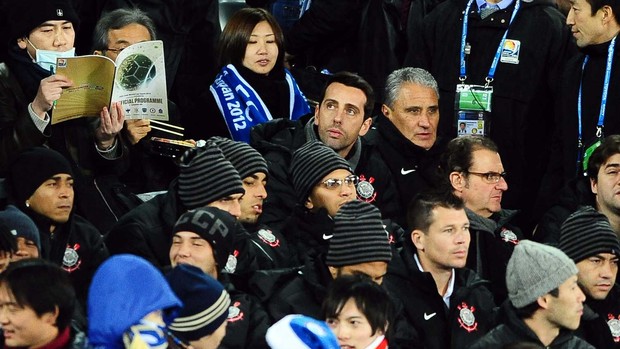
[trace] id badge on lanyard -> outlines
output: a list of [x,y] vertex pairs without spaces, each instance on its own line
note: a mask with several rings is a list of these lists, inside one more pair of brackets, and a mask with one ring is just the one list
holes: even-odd
[[457,136],[475,135],[478,136],[488,136],[490,129],[490,117],[493,87],[489,86],[458,84],[456,92],[455,103],[457,125]]
[[[486,78],[486,85],[472,85],[464,83],[467,78],[466,69],[465,55],[470,53],[471,49],[467,43],[468,18],[471,6],[475,0],[469,0],[464,13],[462,32],[460,58],[460,74],[459,78],[460,82],[456,87],[455,104],[455,116],[457,132],[457,137],[469,135],[489,136],[491,127],[491,109],[493,94],[493,87],[491,86],[499,60],[504,59],[503,55],[508,29],[504,33],[497,49],[492,63]],[[509,24],[509,28],[512,23],[520,7],[520,0],[515,0],[515,6]]]

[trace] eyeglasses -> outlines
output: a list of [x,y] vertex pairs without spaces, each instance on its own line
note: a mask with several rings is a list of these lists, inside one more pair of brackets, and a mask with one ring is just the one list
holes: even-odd
[[501,178],[506,178],[506,172],[500,172],[502,173],[494,172],[490,172],[482,173],[466,171],[466,172],[470,174],[479,176],[486,182],[490,184],[497,183],[499,182]]
[[127,47],[123,47],[121,48],[107,48],[104,50],[109,51],[110,51],[114,53],[118,54],[126,48]]
[[334,189],[339,188],[344,184],[348,186],[352,186],[357,185],[359,181],[359,177],[356,175],[349,175],[343,179],[339,179],[331,178],[327,179],[321,183],[322,185],[328,189]]

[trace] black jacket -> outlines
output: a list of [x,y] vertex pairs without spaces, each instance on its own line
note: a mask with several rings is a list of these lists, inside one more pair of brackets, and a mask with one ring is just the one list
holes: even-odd
[[517,214],[517,211],[507,210],[502,210],[488,218],[481,217],[470,210],[466,209],[467,215],[470,222],[470,227],[471,241],[469,247],[466,267],[473,270],[482,278],[487,280],[491,283],[489,287],[493,294],[495,301],[500,304],[507,298],[506,277],[506,268],[514,248],[523,237],[523,235],[518,227],[514,226],[511,222]]
[[109,255],[102,235],[93,225],[77,214],[72,213],[68,222],[56,226],[54,232],[50,233],[51,221],[29,209],[23,206],[19,208],[34,221],[39,229],[41,242],[41,257],[61,267],[68,272],[81,305],[85,309],[90,284],[95,271]]
[[[292,158],[294,151],[311,139],[318,139],[311,115],[307,115],[299,121],[277,120],[259,125],[252,129],[251,138],[251,145],[259,151],[267,161],[270,173],[267,188],[269,195],[263,204],[264,210],[259,221],[276,229],[282,226],[284,220],[291,215],[293,209],[297,203],[297,197],[293,187],[289,171]],[[346,157],[352,168],[354,173],[360,177],[360,182],[357,186],[357,195],[358,199],[371,203],[379,208],[384,219],[391,219],[398,223],[402,223],[404,215],[400,212],[397,190],[387,168],[375,146],[369,144],[361,137]]]
[[375,126],[363,137],[369,144],[377,149],[388,168],[400,197],[399,212],[400,216],[404,217],[409,203],[416,194],[428,189],[435,188],[439,185],[439,178],[437,174],[437,169],[439,165],[439,157],[447,141],[439,137],[433,147],[428,150],[418,147],[402,135],[393,123],[380,113],[375,120]]
[[[620,288],[615,284],[605,300],[595,300],[590,297],[586,298],[584,310],[579,329],[576,331],[576,335],[593,345],[598,349],[616,348],[620,348]],[[589,308],[597,315],[589,319],[585,318],[585,308]]]
[[[564,16],[558,11],[551,0],[521,1],[521,7],[508,31],[507,39],[519,41],[518,64],[499,62],[493,82],[492,118],[490,136],[498,146],[506,171],[510,176],[510,189],[503,198],[504,207],[515,209],[531,209],[530,203],[536,195],[549,158],[551,138],[554,125],[554,107],[557,100],[562,66],[574,49]],[[438,129],[440,135],[450,138],[457,136],[455,117],[455,90],[459,82],[461,27],[467,0],[446,0],[440,4],[424,19],[422,32],[418,41],[414,41],[411,49],[416,53],[412,65],[428,69],[437,81],[440,94],[439,104],[441,116]],[[475,1],[470,9],[467,41],[471,47],[471,53],[466,56],[467,76],[465,83],[483,85],[501,39],[509,24],[515,2],[505,10],[500,10],[481,20]]]
[[577,337],[571,332],[562,328],[559,334],[549,346],[543,346],[536,334],[517,316],[513,307],[509,302],[505,302],[501,307],[503,322],[471,346],[470,349],[492,349],[501,348],[505,345],[521,342],[530,342],[535,343],[543,347],[553,349],[592,349],[595,348],[583,340]]
[[[577,114],[578,94],[582,73],[582,65],[586,54],[590,57],[583,74],[582,113],[582,132],[583,142],[586,148],[595,140],[595,136],[601,104],[602,93],[608,48],[610,42],[584,47],[581,53],[571,58],[566,64],[562,78],[562,91],[561,109],[556,118],[557,129],[554,138],[551,161],[549,167],[545,184],[549,187],[545,194],[552,196],[577,175],[578,131],[578,118]],[[620,94],[620,73],[618,69],[612,68],[610,78],[607,103],[604,122],[603,135],[620,134],[620,121],[617,117],[620,112],[620,100],[612,97]],[[620,62],[620,50],[616,47],[613,57],[613,67],[617,67]],[[579,172],[583,173],[581,167]]]
[[557,246],[561,235],[561,226],[568,217],[582,206],[588,206],[596,207],[596,198],[591,189],[589,179],[585,177],[579,177],[571,181],[556,195],[554,195],[555,201],[552,207],[544,213],[537,226],[532,239],[535,241]]
[[228,280],[228,275],[220,273],[219,281],[225,286],[231,298],[227,321],[226,335],[218,348],[227,349],[238,349],[253,348],[268,349],[265,337],[267,329],[271,326],[271,322],[267,313],[263,308],[258,299],[244,292],[237,290]]
[[293,257],[288,241],[281,232],[270,229],[266,226],[262,225],[258,225],[254,226],[244,225],[246,229],[250,232],[249,242],[256,251],[257,261],[257,269],[276,269],[294,266]]
[[176,190],[176,180],[167,192],[159,195],[137,207],[122,217],[106,236],[105,241],[112,255],[126,253],[141,256],[160,269],[170,265],[169,251],[172,243],[172,231],[177,220],[186,210],[180,202]]
[[464,268],[455,270],[456,276],[454,291],[450,299],[450,308],[448,309],[437,289],[436,283],[430,273],[420,271],[415,262],[412,243],[407,243],[404,247],[399,256],[394,256],[388,267],[388,273],[384,282],[388,290],[403,303],[407,320],[418,334],[421,341],[426,349],[466,348],[490,330],[495,323],[495,305],[492,294],[487,288],[488,282],[479,278],[474,271]]

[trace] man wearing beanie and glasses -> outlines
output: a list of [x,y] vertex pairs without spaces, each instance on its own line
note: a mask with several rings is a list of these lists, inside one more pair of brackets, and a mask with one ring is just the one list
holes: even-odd
[[194,266],[181,264],[172,269],[166,276],[171,288],[183,304],[177,316],[168,327],[168,333],[172,349],[186,349],[189,345],[196,349],[217,349],[226,333],[228,312],[231,301],[230,296],[219,282]]
[[494,313],[495,305],[487,281],[483,281],[476,273],[465,267],[470,239],[469,224],[462,199],[447,191],[437,193],[431,192],[418,194],[412,201],[407,211],[407,219],[411,232],[405,241],[399,255],[391,260],[385,282],[386,286],[403,304],[408,322],[418,334],[421,346],[428,349],[466,348],[486,333],[494,323]]
[[43,147],[34,147],[23,152],[12,162],[7,179],[7,185],[11,202],[35,222],[38,229],[40,241],[40,257],[58,265],[68,272],[75,288],[78,299],[85,304],[89,285],[96,269],[109,255],[100,232],[87,220],[75,213],[74,177],[70,163],[59,152]]
[[280,231],[270,229],[266,224],[257,223],[263,211],[263,205],[267,195],[266,187],[269,175],[267,164],[261,154],[246,143],[219,137],[213,137],[208,140],[214,142],[222,151],[226,159],[230,161],[239,173],[245,193],[240,202],[241,213],[239,217],[239,221],[250,235],[244,233],[235,243],[239,248],[239,253],[249,255],[245,260],[252,260],[253,266],[247,268],[258,269],[272,269],[290,266],[290,252],[287,243]]
[[[101,197],[101,190],[109,185],[110,177],[99,176],[121,173],[127,164],[124,147],[118,135],[124,124],[124,111],[119,102],[112,102],[110,108],[104,106],[98,117],[85,117],[52,125],[53,107],[65,89],[73,85],[72,81],[61,75],[55,74],[57,58],[71,57],[75,55],[74,42],[79,19],[69,0],[12,0],[4,2],[3,12],[7,14],[9,35],[8,55],[5,63],[0,63],[0,177],[8,167],[10,160],[29,147],[45,145],[58,151],[70,161],[76,177],[76,191],[82,201],[78,209],[80,214],[89,220],[101,230],[107,230],[116,217],[108,205]],[[95,178],[99,181],[97,187],[92,183]]]
[[386,273],[388,263],[392,257],[392,252],[388,239],[388,235],[383,226],[379,210],[371,204],[355,200],[342,205],[334,218],[333,228],[329,234],[333,235],[329,240],[329,247],[326,254],[320,254],[313,258],[307,258],[301,274],[282,287],[269,299],[268,310],[273,319],[277,321],[289,314],[300,314],[317,318],[321,317],[321,305],[326,294],[327,288],[333,279],[341,275],[360,274],[366,274],[376,283],[381,284]]
[[241,180],[238,173],[229,161],[225,159],[220,148],[209,142],[206,146],[188,150],[180,159],[180,174],[171,184],[168,191],[142,204],[123,216],[106,236],[106,242],[112,254],[129,253],[141,256],[156,266],[160,268],[170,265],[169,250],[173,228],[179,217],[189,210],[209,206],[216,207],[228,212],[237,219],[240,215],[240,206],[239,201],[243,195],[244,191]]
[[[617,236],[612,229],[607,218],[590,206],[585,206],[570,216],[563,224],[558,247],[574,261],[579,271],[578,276],[578,284],[586,296],[584,315],[577,335],[583,338],[597,348],[620,348],[620,290],[615,283],[617,275],[620,244]],[[593,310],[598,316],[591,316],[589,309]]]
[[509,300],[502,305],[503,314],[501,323],[471,347],[471,349],[496,348],[517,342],[532,342],[547,348],[582,349],[595,347],[571,333],[578,328],[583,311],[583,304],[585,297],[577,282],[578,269],[570,258],[559,249],[524,239],[516,246],[508,264],[506,279]]
[[175,269],[182,265],[190,265],[196,267],[202,272],[219,281],[227,290],[230,295],[231,301],[230,313],[227,320],[228,324],[227,333],[223,340],[223,347],[231,349],[254,348],[266,348],[266,343],[264,337],[266,331],[271,324],[268,316],[259,303],[245,293],[236,289],[230,280],[229,274],[235,271],[235,257],[236,219],[228,213],[215,207],[205,207],[189,211],[182,215],[174,226],[172,241],[169,252],[170,263]]

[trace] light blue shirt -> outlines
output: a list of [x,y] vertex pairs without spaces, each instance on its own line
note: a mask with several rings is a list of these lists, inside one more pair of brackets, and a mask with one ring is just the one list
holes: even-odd
[[501,1],[497,4],[491,4],[484,0],[476,0],[477,5],[479,10],[480,10],[490,5],[496,5],[501,9],[505,9],[509,7],[513,2],[515,0],[503,0]]

